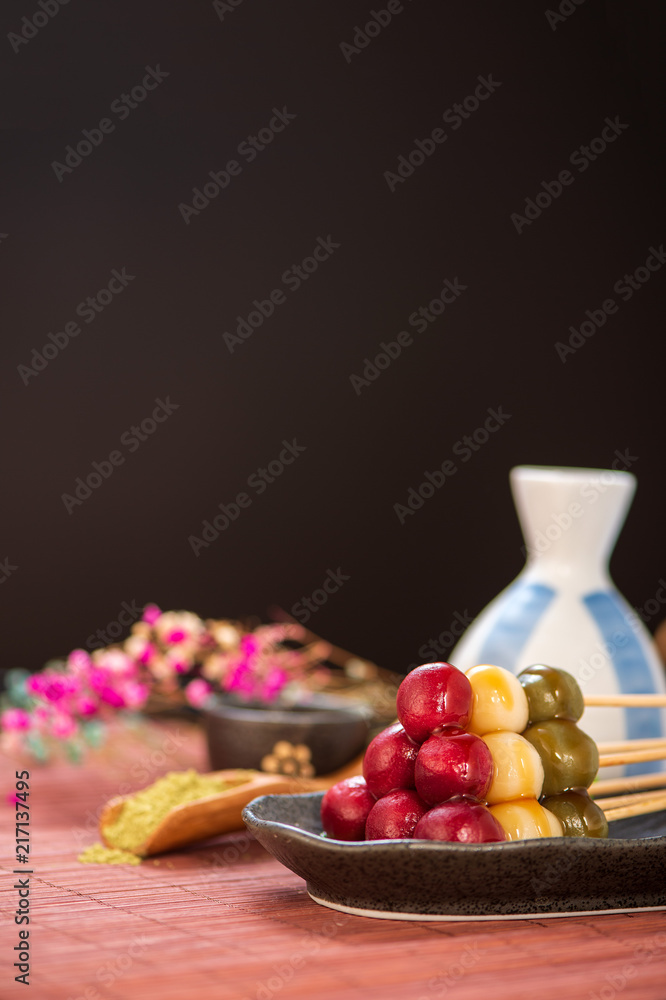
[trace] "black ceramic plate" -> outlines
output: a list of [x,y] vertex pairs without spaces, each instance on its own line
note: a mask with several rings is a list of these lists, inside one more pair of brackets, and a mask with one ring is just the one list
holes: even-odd
[[555,838],[475,845],[409,840],[346,843],[321,836],[320,807],[323,792],[297,795],[266,795],[252,801],[242,813],[246,824],[261,844],[284,865],[306,880],[308,892],[314,901],[332,908],[361,915],[397,919],[440,920],[493,919],[666,908],[666,811],[613,823],[608,840],[580,838]]

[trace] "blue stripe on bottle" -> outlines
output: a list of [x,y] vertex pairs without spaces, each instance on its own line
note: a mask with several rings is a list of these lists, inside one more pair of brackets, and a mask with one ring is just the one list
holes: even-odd
[[557,593],[553,588],[542,584],[518,582],[507,590],[505,603],[493,628],[487,635],[481,649],[478,662],[509,666],[515,664],[522,650],[538,622]]
[[[598,591],[587,595],[582,599],[600,630],[607,652],[613,664],[621,693],[656,694],[651,671],[636,637],[627,622],[623,608],[617,596],[611,592]],[[663,736],[662,715],[660,709],[645,707],[625,709],[627,721],[627,735],[629,739]],[[662,766],[659,761],[630,765],[625,771],[629,775],[660,771]]]

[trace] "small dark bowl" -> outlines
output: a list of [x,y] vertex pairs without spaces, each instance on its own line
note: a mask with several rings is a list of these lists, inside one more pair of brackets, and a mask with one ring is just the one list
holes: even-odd
[[397,919],[438,920],[493,919],[625,911],[635,909],[666,908],[666,811],[613,823],[609,839],[551,838],[492,844],[459,844],[420,840],[344,842],[323,837],[320,816],[322,793],[294,795],[266,795],[252,801],[243,811],[244,822],[264,848],[288,868],[306,880],[308,893],[315,901],[332,908],[361,915]]
[[294,745],[305,745],[310,749],[312,763],[316,774],[327,774],[345,765],[361,752],[366,745],[369,730],[368,715],[363,709],[326,696],[317,696],[305,705],[284,709],[260,706],[249,706],[237,701],[219,699],[211,700],[206,706],[204,712],[211,769],[218,770],[232,768],[260,768],[262,759],[271,752],[278,741],[286,741]]

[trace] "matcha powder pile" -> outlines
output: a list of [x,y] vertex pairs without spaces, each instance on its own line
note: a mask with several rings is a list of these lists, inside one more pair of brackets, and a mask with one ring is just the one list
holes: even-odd
[[177,806],[221,792],[228,787],[222,780],[190,770],[183,772],[171,772],[150,786],[127,799],[116,820],[104,827],[105,840],[113,847],[107,849],[98,843],[87,849],[77,858],[82,863],[140,864],[140,857],[133,852],[144,842],[168,813]]

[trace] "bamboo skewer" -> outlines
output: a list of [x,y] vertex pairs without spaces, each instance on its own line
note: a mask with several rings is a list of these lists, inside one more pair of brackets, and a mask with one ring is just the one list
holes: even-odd
[[656,800],[661,801],[666,795],[666,789],[661,789],[654,791],[645,791],[596,799],[596,805],[606,812],[618,808],[643,803],[648,803]]
[[615,695],[590,695],[584,696],[584,703],[586,707],[666,707],[666,695],[648,694],[619,694]]
[[602,779],[594,782],[587,791],[595,799],[598,795],[637,791],[658,787],[666,786],[666,772],[655,772],[642,775],[610,779]]
[[597,746],[600,754],[619,753],[627,750],[631,751],[657,748],[661,747],[666,750],[666,737],[653,737],[651,738],[640,738],[610,742],[598,743]]
[[[597,805],[603,810],[608,821],[623,819],[646,814],[666,809],[666,772],[661,772],[595,782],[589,790]],[[623,765],[666,759],[666,737],[657,737],[613,741],[598,744],[599,756],[599,767]],[[666,707],[666,695],[630,695],[593,695],[584,697],[585,707]],[[625,794],[613,795],[617,791]]]
[[666,791],[663,794],[648,801],[642,801],[615,808],[608,808],[604,810],[607,820],[610,822],[614,820],[633,817],[666,809]]
[[666,744],[658,748],[638,750],[634,751],[628,750],[617,753],[603,753],[599,755],[599,767],[614,766],[660,760],[666,758]]
[[[666,772],[656,772],[637,776],[597,781],[589,789],[590,794],[604,811],[608,820],[625,818],[666,808]],[[615,741],[598,744],[599,756],[599,767],[618,766],[666,759],[666,737],[657,737]],[[666,707],[666,695],[644,694],[619,694],[615,695],[592,695],[584,697],[585,707]],[[600,796],[623,792],[627,794],[607,798]],[[644,791],[655,788],[659,791]]]

